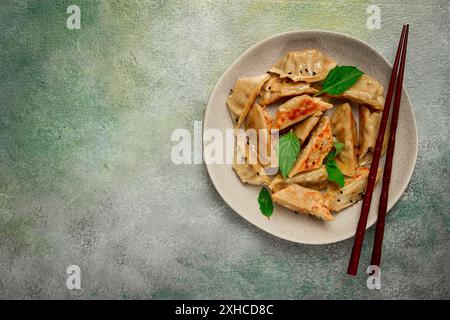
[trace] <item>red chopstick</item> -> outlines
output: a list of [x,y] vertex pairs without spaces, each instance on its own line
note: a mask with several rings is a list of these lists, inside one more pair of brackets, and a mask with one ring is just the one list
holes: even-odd
[[350,275],[356,275],[357,273],[362,246],[364,239],[368,216],[369,212],[379,164],[384,136],[389,116],[392,99],[398,71],[400,57],[402,53],[407,27],[407,25],[404,25],[402,31],[391,76],[385,104],[380,124],[378,135],[371,165],[366,189],[354,241],[348,268],[347,273]]
[[385,219],[387,211],[387,207],[390,181],[391,177],[393,158],[395,145],[396,135],[401,98],[406,60],[407,43],[409,30],[409,25],[406,25],[405,38],[403,45],[403,50],[401,58],[400,67],[396,86],[396,90],[393,109],[391,119],[391,124],[390,133],[383,176],[383,180],[378,211],[378,216],[375,233],[373,250],[372,252],[371,265],[380,266],[381,260],[382,244],[384,235]]

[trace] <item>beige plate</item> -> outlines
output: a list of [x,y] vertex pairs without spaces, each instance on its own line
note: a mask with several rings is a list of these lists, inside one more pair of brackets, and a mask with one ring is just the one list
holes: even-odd
[[[379,80],[387,90],[391,69],[390,63],[373,48],[360,40],[340,33],[320,31],[300,31],[278,34],[262,41],[247,50],[225,71],[212,92],[207,106],[204,121],[204,129],[216,128],[223,132],[233,125],[226,104],[230,90],[238,78],[263,74],[287,51],[308,48],[317,48],[335,58],[339,65],[353,65]],[[337,242],[354,236],[361,207],[361,202],[335,215],[335,221],[329,222],[315,220],[306,215],[296,214],[279,206],[275,207],[273,215],[270,220],[260,213],[257,199],[260,187],[242,184],[230,165],[215,165],[207,165],[208,172],[217,191],[230,207],[249,222],[275,236],[298,243],[313,244],[325,244]],[[416,161],[418,149],[418,136],[415,117],[408,94],[404,87],[398,125],[392,177],[390,187],[388,209],[392,208],[404,191],[412,175]],[[368,222],[368,228],[375,223],[381,184],[378,184],[375,190]],[[392,47],[397,46],[397,39],[392,39]],[[380,165],[384,166],[384,157]]]

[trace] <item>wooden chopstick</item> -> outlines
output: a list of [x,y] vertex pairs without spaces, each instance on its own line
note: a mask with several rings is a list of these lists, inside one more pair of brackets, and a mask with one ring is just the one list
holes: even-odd
[[401,98],[406,60],[407,45],[409,30],[409,25],[406,25],[405,38],[403,45],[403,50],[401,58],[400,67],[396,86],[396,90],[393,109],[391,119],[391,126],[384,170],[382,187],[379,204],[378,212],[378,216],[374,238],[374,244],[372,253],[371,264],[379,267],[381,262],[382,243],[384,235],[385,219],[387,211],[387,207],[390,181],[391,177],[393,158],[395,145],[396,135]]
[[389,116],[391,104],[398,72],[399,62],[403,47],[407,26],[404,24],[397,51],[395,60],[390,79],[387,95],[379,129],[372,161],[370,168],[368,180],[357,228],[355,235],[354,244],[352,250],[347,272],[350,275],[356,275],[357,273],[362,246],[364,239],[368,216],[369,212],[379,164],[384,136]]

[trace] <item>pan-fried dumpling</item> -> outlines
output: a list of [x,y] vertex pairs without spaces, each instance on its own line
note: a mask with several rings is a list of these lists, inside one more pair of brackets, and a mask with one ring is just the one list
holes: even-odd
[[333,147],[333,140],[330,123],[330,119],[323,115],[317,126],[314,130],[308,143],[305,148],[301,151],[297,160],[289,174],[290,178],[301,172],[313,170],[317,169],[321,167],[324,159]]
[[272,75],[270,79],[265,83],[261,90],[259,102],[265,106],[270,104],[283,97],[295,96],[305,94],[314,94],[318,92],[318,90],[312,87],[309,83],[303,82],[294,82],[287,78],[283,79],[279,78],[278,75]]
[[248,145],[245,141],[239,141],[242,140],[238,137],[236,142],[235,149],[235,154],[234,161],[232,166],[234,170],[240,179],[243,183],[247,183],[253,185],[258,185],[269,184],[270,180],[265,171],[259,163],[257,158],[256,151],[252,145]]
[[345,103],[336,108],[332,117],[331,118],[332,133],[339,142],[344,143],[344,149],[337,155],[336,160],[337,165],[344,175],[350,177],[354,176],[357,165],[357,152],[356,148],[357,144],[357,133],[356,122],[353,115],[351,106],[347,103]]
[[271,195],[273,200],[273,201],[292,210],[312,215],[318,218],[329,221],[334,219],[326,205],[324,195],[319,191],[302,187],[296,184],[293,184]]
[[[271,165],[277,166],[277,163],[271,163],[271,157],[272,152],[276,152],[271,148],[274,146],[271,141],[271,134],[270,130],[272,125],[272,120],[267,113],[259,104],[255,103],[251,108],[247,116],[245,126],[246,130],[252,129],[256,129],[257,142],[258,144],[256,150],[258,150],[258,156],[259,160],[264,167]],[[261,147],[265,148],[264,152],[260,149]],[[275,158],[273,162],[277,162]]]
[[[359,167],[356,169],[356,173],[354,177],[345,179],[345,183],[343,188],[339,188],[336,184],[332,184],[330,188],[327,192],[325,196],[326,202],[327,207],[333,212],[337,212],[342,210],[356,203],[362,199],[366,188],[370,169],[363,167]],[[377,177],[376,182],[378,182],[382,170],[378,169]]]
[[343,93],[334,97],[346,99],[355,102],[362,104],[366,104],[371,106],[376,109],[383,110],[385,101],[383,94],[384,94],[384,89],[382,85],[376,80],[368,75],[363,74],[357,81],[353,86]]
[[[358,160],[359,166],[365,166],[371,163],[373,157],[380,124],[382,115],[382,112],[378,111],[372,111],[368,106],[360,105],[359,111],[360,115],[359,130],[359,145]],[[387,144],[389,136],[390,126],[389,122],[385,132],[381,156],[385,153],[387,149]]]
[[245,129],[257,129],[255,130],[262,129],[270,129],[272,125],[272,119],[267,113],[259,104],[255,103],[250,109],[247,116],[245,124]]
[[333,107],[333,105],[329,103],[324,102],[321,98],[317,98],[311,97],[307,95],[301,95],[293,98],[281,105],[275,115],[274,122],[274,128],[279,129],[283,129],[288,127],[302,120],[319,111],[324,111],[329,109]]
[[305,49],[307,50],[296,51],[292,51],[285,54],[269,71],[280,75],[280,78],[289,78],[296,82],[302,81],[310,83],[320,81],[326,78],[330,70],[332,70],[337,64],[335,60],[316,49]]
[[315,126],[319,121],[321,116],[323,113],[320,111],[315,113],[306,119],[297,124],[293,130],[294,133],[301,142],[303,144]]
[[282,189],[292,184],[298,184],[304,187],[319,190],[324,189],[327,185],[327,181],[328,175],[325,166],[322,166],[321,168],[314,170],[301,173],[291,178],[283,179],[282,175],[278,174],[272,181],[268,187],[274,192],[280,191]]
[[267,73],[266,75],[251,77],[241,78],[237,80],[235,85],[227,101],[227,105],[228,107],[235,127],[239,128],[245,119],[250,108],[253,104],[263,85],[270,77]]
[[268,177],[266,176],[260,176],[253,166],[246,164],[233,164],[233,168],[236,173],[242,182],[242,183],[246,184],[245,183],[253,185],[261,185],[268,184],[270,181]]

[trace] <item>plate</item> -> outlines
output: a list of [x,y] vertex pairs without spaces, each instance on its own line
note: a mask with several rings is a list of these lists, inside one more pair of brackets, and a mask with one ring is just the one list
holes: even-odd
[[[380,81],[387,92],[391,68],[390,63],[372,47],[365,42],[344,34],[326,31],[295,31],[275,35],[256,44],[240,55],[223,74],[210,95],[204,118],[204,132],[209,129],[218,129],[225,136],[226,129],[232,129],[232,123],[226,103],[231,89],[238,78],[264,74],[280,58],[288,51],[310,48],[319,49],[334,58],[339,65],[353,65]],[[261,214],[257,200],[261,186],[243,185],[229,164],[207,164],[207,170],[215,188],[226,203],[238,214],[257,227],[277,237],[298,243],[309,244],[328,244],[344,240],[354,236],[360,213],[362,201],[336,214],[334,221],[329,222],[313,219],[307,215],[297,214],[276,204],[274,212],[270,220]],[[399,199],[409,183],[416,162],[418,150],[418,136],[415,117],[408,94],[403,87],[398,125],[389,196],[388,209],[392,207]],[[376,221],[381,182],[375,188],[367,227],[372,226]],[[397,46],[397,39],[392,39],[392,46]],[[384,168],[384,156],[379,167]],[[205,151],[206,144],[204,140],[203,145]]]

